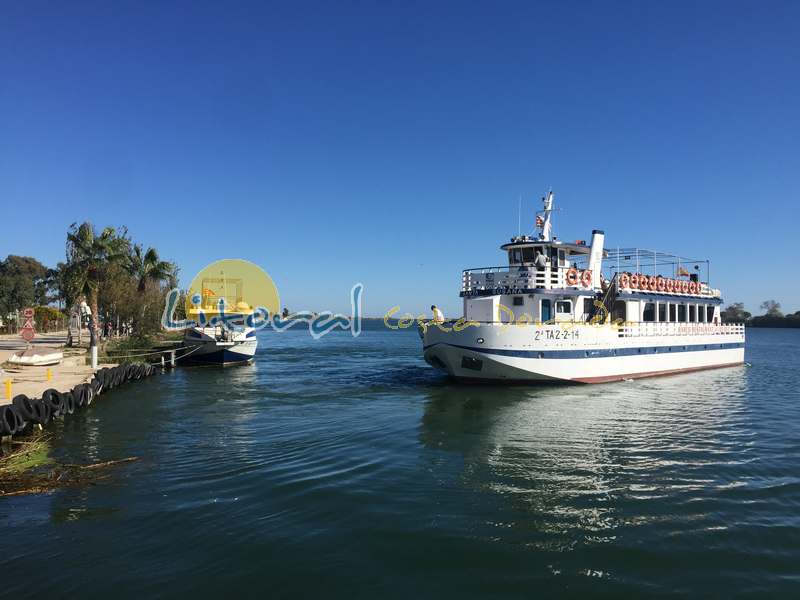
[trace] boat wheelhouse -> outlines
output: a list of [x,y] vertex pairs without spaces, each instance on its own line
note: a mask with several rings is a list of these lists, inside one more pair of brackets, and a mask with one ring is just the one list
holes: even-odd
[[508,265],[465,270],[462,275],[463,322],[428,325],[422,333],[425,358],[430,364],[462,379],[557,380],[599,382],[743,363],[744,327],[720,323],[721,292],[709,285],[710,262],[638,248],[604,249],[605,233],[594,229],[589,244],[581,240],[569,244],[552,236],[553,193],[544,198],[544,210],[537,217],[538,237],[516,236],[500,248],[508,256]]

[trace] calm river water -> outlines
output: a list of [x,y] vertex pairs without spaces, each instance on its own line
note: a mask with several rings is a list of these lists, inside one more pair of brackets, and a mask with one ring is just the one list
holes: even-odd
[[71,463],[139,456],[141,461],[115,468],[113,477],[89,487],[0,500],[0,595],[17,598],[272,597],[531,597],[544,593],[653,595],[689,592],[722,597],[744,592],[800,595],[800,330],[748,330],[747,359],[753,366],[630,382],[581,387],[472,387],[449,382],[423,363],[416,331],[393,332],[382,329],[365,331],[358,340],[340,332],[315,341],[302,332],[262,333],[256,363],[248,367],[181,369],[105,393],[87,412],[54,427],[54,458]]

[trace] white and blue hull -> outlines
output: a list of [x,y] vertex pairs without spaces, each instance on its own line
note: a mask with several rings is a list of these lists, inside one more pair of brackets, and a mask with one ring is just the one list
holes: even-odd
[[424,358],[429,364],[459,379],[493,381],[598,383],[740,365],[744,363],[744,331],[742,326],[684,324],[643,324],[621,328],[611,325],[512,325],[493,323],[469,327],[461,331],[443,331],[435,326],[429,326],[422,335]]
[[186,332],[184,339],[185,353],[178,359],[182,365],[214,365],[223,366],[248,363],[253,360],[257,347],[256,331],[250,328],[240,332],[231,332],[226,340],[219,339],[219,329],[207,328],[192,328]]

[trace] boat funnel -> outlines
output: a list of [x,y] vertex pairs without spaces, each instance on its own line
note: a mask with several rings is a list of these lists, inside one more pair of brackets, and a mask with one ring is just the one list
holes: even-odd
[[600,230],[593,230],[592,234],[589,261],[589,268],[592,272],[592,285],[595,289],[601,287],[602,275],[602,263],[604,239],[604,231]]

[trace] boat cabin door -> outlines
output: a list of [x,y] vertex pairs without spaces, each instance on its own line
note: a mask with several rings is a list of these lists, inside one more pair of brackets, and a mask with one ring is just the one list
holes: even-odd
[[552,308],[550,299],[542,299],[541,302],[541,319],[540,319],[543,323],[548,322],[552,319]]

